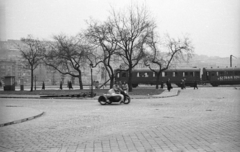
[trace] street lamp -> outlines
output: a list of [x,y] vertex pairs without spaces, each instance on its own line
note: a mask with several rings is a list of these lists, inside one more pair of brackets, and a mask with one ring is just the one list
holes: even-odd
[[91,97],[93,97],[93,85],[92,72],[93,65],[94,64],[90,63],[91,73]]

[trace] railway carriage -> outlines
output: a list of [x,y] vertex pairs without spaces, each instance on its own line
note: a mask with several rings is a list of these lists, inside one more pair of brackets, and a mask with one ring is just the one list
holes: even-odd
[[227,85],[240,84],[240,68],[203,68],[203,72],[202,79],[203,83],[209,83],[213,86],[223,85]]
[[[173,83],[180,87],[181,83],[180,85],[182,79],[185,79],[185,84],[189,86],[192,86],[194,82],[195,81],[200,82],[200,71],[201,69],[194,68],[192,69],[168,69],[161,73],[159,80],[159,84],[161,84],[161,82],[165,83],[170,77],[171,83]],[[154,72],[153,72],[149,69],[134,69],[132,72],[132,85],[133,87],[137,87],[139,84],[143,84],[156,85],[156,76]],[[127,82],[128,80],[129,74],[128,76],[128,71],[124,70],[117,69],[116,71],[115,69],[115,80],[118,81],[123,81]]]

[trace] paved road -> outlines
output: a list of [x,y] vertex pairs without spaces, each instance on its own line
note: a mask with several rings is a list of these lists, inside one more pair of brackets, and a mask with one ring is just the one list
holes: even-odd
[[129,105],[114,105],[102,106],[93,100],[72,100],[68,99],[64,100],[52,99],[0,99],[1,105],[16,106],[22,106],[46,112],[43,116],[33,120],[0,128],[0,151],[8,152],[16,151],[33,152],[37,151],[66,152],[72,152],[89,151],[93,152],[102,151],[145,152],[172,151],[176,152],[191,151],[203,152],[213,151],[236,152],[240,151],[240,115],[239,111],[240,105],[240,91],[230,87],[220,87],[216,88],[201,88],[197,90],[190,89],[182,90],[179,96],[168,98],[144,99],[133,99]]

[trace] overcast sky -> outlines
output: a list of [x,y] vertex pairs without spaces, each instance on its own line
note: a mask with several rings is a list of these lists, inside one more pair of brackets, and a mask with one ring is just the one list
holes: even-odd
[[0,40],[13,39],[19,39],[30,34],[37,38],[49,40],[55,34],[59,34],[64,33],[70,35],[75,35],[82,30],[86,28],[86,20],[92,18],[103,22],[108,17],[110,8],[122,9],[133,4],[145,4],[151,15],[157,23],[160,34],[168,33],[172,37],[178,37],[188,34],[192,40],[195,48],[195,53],[201,55],[229,57],[231,54],[240,58],[240,0],[137,0],[133,1],[129,0],[0,0]]

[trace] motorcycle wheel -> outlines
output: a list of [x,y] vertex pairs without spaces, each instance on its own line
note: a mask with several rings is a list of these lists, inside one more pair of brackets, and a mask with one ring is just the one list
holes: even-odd
[[124,100],[124,104],[129,104],[131,100],[132,99],[128,96],[127,95],[125,102]]
[[107,104],[106,99],[102,96],[101,95],[98,99],[98,102],[102,105],[106,105]]

